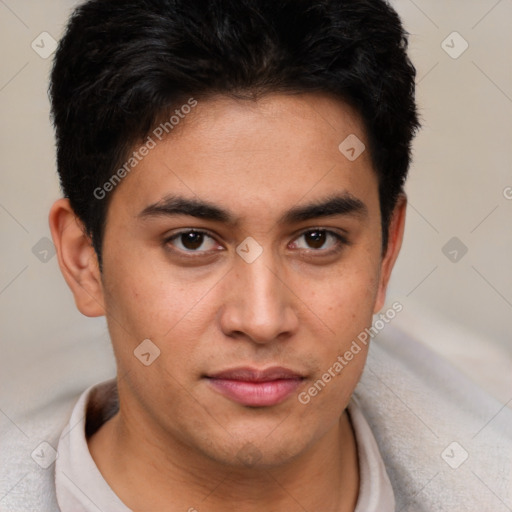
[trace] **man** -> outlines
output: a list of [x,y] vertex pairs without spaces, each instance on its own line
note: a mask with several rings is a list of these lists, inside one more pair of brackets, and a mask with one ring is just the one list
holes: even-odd
[[[57,53],[51,89],[58,144],[58,166],[66,198],[53,206],[50,221],[62,271],[82,313],[89,316],[106,315],[117,363],[119,406],[110,412],[93,393],[84,396],[76,411],[94,402],[98,420],[86,415],[85,432],[90,453],[73,454],[84,447],[84,428],[76,429],[60,443],[55,480],[60,509],[74,511],[87,506],[83,493],[101,510],[276,510],[368,511],[368,502],[376,501],[380,511],[393,509],[393,491],[364,418],[346,410],[364,365],[367,345],[306,405],[309,390],[344,353],[384,304],[386,285],[402,239],[405,203],[401,190],[409,159],[409,143],[417,124],[412,96],[414,72],[404,52],[404,35],[397,16],[384,2],[113,2],[86,2],[75,15]],[[367,496],[364,491],[369,476],[358,456],[358,448],[380,466],[380,487]],[[115,394],[113,386],[98,396]]]
[[[51,101],[57,137],[58,169],[64,194],[51,208],[50,225],[62,272],[83,315],[106,317],[117,364],[117,378],[85,391],[61,423],[54,480],[44,491],[46,511],[58,506],[62,512],[101,511],[391,511],[403,501],[398,468],[387,464],[362,410],[353,394],[365,366],[372,316],[384,309],[386,289],[402,241],[406,202],[403,187],[409,164],[411,139],[419,125],[414,102],[414,69],[406,56],[406,35],[394,10],[382,0],[273,0],[147,1],[92,0],[77,8],[57,52],[51,79]],[[387,323],[402,307],[396,303],[379,317]],[[377,409],[366,408],[374,424]],[[380,411],[380,424],[388,421]]]

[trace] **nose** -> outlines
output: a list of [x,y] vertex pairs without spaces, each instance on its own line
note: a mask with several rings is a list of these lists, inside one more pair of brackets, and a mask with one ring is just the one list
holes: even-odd
[[229,278],[225,288],[222,305],[219,311],[219,319],[222,331],[229,337],[248,338],[254,343],[265,344],[279,339],[283,340],[296,332],[298,324],[297,299],[291,288],[291,283],[286,282],[285,272],[279,271],[271,255],[264,253],[252,263],[248,263],[241,258],[236,258],[234,271],[229,273]]

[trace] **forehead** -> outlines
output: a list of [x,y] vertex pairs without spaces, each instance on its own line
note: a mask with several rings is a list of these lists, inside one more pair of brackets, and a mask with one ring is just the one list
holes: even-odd
[[364,196],[376,190],[377,178],[372,168],[362,121],[354,109],[340,101],[326,96],[313,94],[289,95],[274,94],[255,101],[219,97],[201,101],[175,124],[173,130],[160,140],[153,131],[149,135],[152,147],[123,181],[112,199],[112,206],[122,200],[131,209],[142,209],[170,194],[229,203],[233,208],[247,211],[251,208],[269,212],[269,206],[274,211],[285,203],[296,204],[303,198],[313,200],[316,196],[339,191]]
[[[364,140],[366,136],[362,121],[355,109],[340,100],[321,94],[269,94],[257,100],[239,100],[223,96],[214,97],[205,101],[199,100],[195,110],[185,117],[176,131],[172,135],[191,143],[201,152],[207,152],[212,156],[216,153],[243,152],[251,154],[262,152],[277,158],[291,157],[286,152],[289,147],[304,154],[312,150],[338,156],[339,138],[353,134]],[[215,141],[215,147],[207,143],[210,139]]]

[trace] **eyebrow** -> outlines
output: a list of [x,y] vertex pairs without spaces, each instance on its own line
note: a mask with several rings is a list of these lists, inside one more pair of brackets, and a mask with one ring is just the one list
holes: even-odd
[[[207,201],[179,196],[169,195],[159,201],[144,208],[136,217],[146,219],[167,216],[185,215],[232,225],[237,225],[236,216],[231,212]],[[282,215],[278,222],[285,224],[298,223],[312,219],[342,215],[362,217],[368,216],[368,207],[359,199],[347,192],[326,197],[307,204],[293,207]]]

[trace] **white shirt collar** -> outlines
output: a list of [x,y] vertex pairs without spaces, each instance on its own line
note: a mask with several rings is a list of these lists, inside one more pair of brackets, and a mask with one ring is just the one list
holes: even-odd
[[395,501],[393,489],[388,476],[375,438],[355,398],[353,396],[347,408],[355,434],[358,454],[360,477],[360,484],[358,501],[354,512],[394,512],[395,508]]

